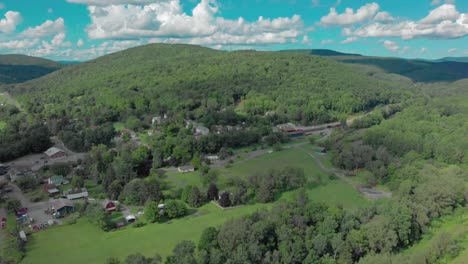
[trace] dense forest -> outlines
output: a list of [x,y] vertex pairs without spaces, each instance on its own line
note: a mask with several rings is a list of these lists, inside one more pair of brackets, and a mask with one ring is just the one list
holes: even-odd
[[[266,136],[272,137],[271,126],[279,123],[318,124],[344,119],[348,115],[370,109],[378,105],[398,103],[410,96],[409,84],[400,85],[394,81],[370,77],[343,64],[320,57],[293,53],[244,51],[228,52],[213,50],[196,46],[155,44],[135,48],[102,57],[85,63],[69,66],[41,78],[20,84],[7,86],[7,90],[19,100],[24,110],[37,120],[45,121],[51,134],[59,136],[69,148],[78,151],[88,151],[95,144],[109,144],[114,134],[110,126],[116,122],[123,122],[129,128],[138,132],[151,127],[152,117],[167,115],[172,123],[178,124],[169,135],[175,135],[186,120],[194,120],[211,129],[215,125],[243,126],[242,132],[211,135],[205,142],[209,142],[191,152],[188,158],[180,161],[187,161],[197,152],[217,152],[223,147],[238,147],[255,143]],[[166,153],[165,158],[170,157],[172,153]]]
[[[259,211],[249,216],[226,222],[223,226],[206,228],[198,242],[182,241],[173,250],[173,254],[166,259],[165,263],[370,263],[438,263],[447,256],[456,256],[462,248],[459,244],[465,239],[462,234],[441,236],[434,240],[430,250],[403,255],[396,254],[419,241],[431,225],[432,220],[465,209],[468,199],[468,161],[467,157],[468,139],[466,135],[468,120],[468,100],[467,79],[451,84],[433,84],[422,87],[415,96],[402,103],[403,111],[385,115],[389,109],[381,108],[357,125],[338,131],[323,144],[332,153],[334,165],[353,172],[364,177],[367,185],[385,184],[393,193],[393,198],[371,203],[368,207],[352,210],[338,206],[329,206],[308,200],[305,194],[300,191],[294,201],[276,204],[270,211]],[[133,254],[122,261],[111,257],[107,263],[163,263],[160,256],[148,258],[140,254]]]
[[219,111],[227,107],[238,106],[238,110],[250,116],[264,115],[268,112],[275,112],[278,118],[306,124],[321,123],[338,119],[346,114],[362,111],[377,105],[402,100],[401,88],[392,83],[364,76],[350,67],[321,57],[290,53],[244,51],[228,52],[213,50],[196,46],[153,44],[124,51],[109,55],[78,65],[73,65],[44,77],[27,83],[10,87],[9,91],[19,98],[29,112],[45,118],[66,117],[70,119],[79,117],[85,120],[87,125],[97,125],[114,120],[125,120],[133,116],[141,118],[147,115],[157,115],[176,112],[191,113],[194,119],[199,119],[211,111]]

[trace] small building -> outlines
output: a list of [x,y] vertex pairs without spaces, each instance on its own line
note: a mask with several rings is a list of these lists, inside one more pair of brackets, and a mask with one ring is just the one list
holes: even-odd
[[159,210],[163,210],[165,208],[165,204],[159,204],[158,207]]
[[117,210],[117,208],[116,203],[115,203],[112,201],[108,199],[107,199],[102,202],[102,204],[103,208],[108,212],[113,212]]
[[64,192],[63,195],[69,200],[73,200],[83,198],[88,198],[88,192],[86,188],[80,188],[82,189],[76,188],[78,189],[70,189]]
[[195,170],[196,169],[192,166],[180,166],[179,168],[178,166],[178,171],[182,173],[194,172]]
[[27,237],[25,232],[23,230],[19,232],[19,235],[20,239],[26,242],[27,241]]
[[207,158],[205,159],[212,161],[219,160],[219,156],[217,155],[208,155],[204,157]]
[[290,139],[299,139],[305,137],[305,132],[303,129],[299,128],[295,125],[291,123],[288,123],[279,125],[275,128],[276,131],[280,131],[281,132]]
[[49,159],[54,159],[61,158],[66,156],[66,152],[56,147],[50,147],[45,153]]
[[49,177],[47,182],[48,184],[52,184],[56,186],[64,185],[69,183],[69,181],[62,176],[60,175],[55,175],[51,177]]
[[52,184],[45,184],[43,190],[50,195],[54,195],[59,193],[61,192],[57,189],[56,185]]
[[125,217],[125,219],[128,223],[132,223],[136,222],[136,217],[132,215],[129,215]]
[[58,217],[62,217],[72,213],[74,212],[74,207],[73,203],[69,200],[61,198],[53,201],[52,202],[52,208],[55,212],[54,216]]

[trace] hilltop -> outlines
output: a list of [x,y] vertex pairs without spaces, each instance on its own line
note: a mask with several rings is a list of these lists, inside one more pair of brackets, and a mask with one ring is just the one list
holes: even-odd
[[[134,48],[101,57],[91,61],[67,67],[43,77],[18,85],[10,86],[9,90],[33,112],[47,116],[66,114],[71,117],[95,119],[98,112],[101,119],[121,119],[131,116],[141,117],[149,114],[186,111],[192,113],[195,119],[202,118],[208,111],[219,111],[225,108],[238,106],[237,110],[250,116],[263,115],[269,111],[275,111],[282,118],[304,123],[319,123],[338,119],[341,115],[364,110],[379,104],[397,100],[401,94],[396,91],[398,84],[373,78],[356,71],[349,66],[323,57],[283,52],[236,51],[230,52],[188,45],[152,44]],[[107,120],[95,120],[90,123],[99,123]]]
[[41,58],[23,55],[13,54],[8,54],[6,55],[0,55],[0,84],[7,84],[20,83],[46,75],[54,71],[63,67],[64,66],[54,61]]
[[291,52],[308,54],[313,55],[321,56],[325,57],[344,56],[363,56],[358,54],[345,53],[337,51],[326,49],[300,49],[298,50],[283,50],[280,52]]
[[444,57],[446,58],[442,58],[435,61],[440,62],[448,62],[446,61],[453,62],[459,62],[468,63],[468,57]]

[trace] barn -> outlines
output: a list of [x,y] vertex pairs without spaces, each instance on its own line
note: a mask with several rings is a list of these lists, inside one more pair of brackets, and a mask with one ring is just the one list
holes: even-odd
[[65,151],[64,151],[60,149],[55,147],[50,147],[45,153],[49,159],[55,159],[65,157],[66,155]]

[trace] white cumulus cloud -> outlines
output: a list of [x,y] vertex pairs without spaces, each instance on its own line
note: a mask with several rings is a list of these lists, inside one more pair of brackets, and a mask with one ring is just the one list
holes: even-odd
[[399,50],[400,50],[400,48],[398,44],[396,42],[388,40],[383,40],[385,41],[379,41],[382,42],[384,47],[390,51],[395,52]]
[[23,20],[21,14],[18,12],[13,11],[9,11],[4,14],[5,18],[1,19],[0,22],[0,31],[4,33],[12,33],[16,30],[16,26],[22,22]]
[[430,11],[429,15],[424,18],[418,22],[425,24],[432,24],[440,22],[446,20],[455,20],[459,17],[460,13],[457,11],[455,6],[451,4],[445,4],[441,6],[431,11]]
[[389,23],[383,23],[375,20],[371,22],[356,28],[345,28],[343,31],[343,35],[347,36],[370,37],[400,37],[404,39],[422,38],[437,39],[449,39],[460,38],[468,35],[468,13],[459,13],[456,9],[454,5],[445,4],[433,10],[425,17],[418,21],[404,20],[396,21]]
[[343,44],[346,44],[358,41],[360,39],[357,37],[349,37],[344,40],[340,42]]
[[163,2],[167,0],[116,0],[67,0],[67,2],[72,3],[101,6],[118,5],[132,4],[133,5],[140,5],[149,4],[157,2]]
[[50,20],[45,21],[44,23],[38,26],[34,27],[30,27],[19,34],[21,37],[34,38],[41,38],[53,36],[57,34],[65,31],[65,27],[64,20],[63,18],[59,18],[54,21]]
[[346,8],[345,12],[339,15],[334,7],[330,8],[330,13],[327,15],[321,18],[321,24],[328,26],[337,26],[335,25],[343,26],[347,26],[366,21],[371,19],[375,16],[378,11],[380,7],[377,3],[369,3],[359,8],[356,12],[351,8]]
[[[134,1],[111,1],[115,4],[98,6],[92,5],[88,6],[91,19],[91,24],[86,28],[89,39],[105,39],[112,40],[127,39],[158,38],[165,39],[180,43],[189,43],[205,45],[226,44],[284,43],[298,41],[297,38],[301,36],[304,30],[304,24],[300,15],[294,15],[290,17],[282,17],[271,19],[260,16],[256,21],[250,22],[241,17],[237,19],[226,19],[220,16],[217,1],[213,0],[201,0],[190,13],[185,13],[179,0],[163,0],[144,5],[136,5]],[[116,4],[122,2],[130,3],[126,5]],[[89,1],[79,1],[84,3]]]
[[5,42],[0,42],[0,48],[3,49],[26,49],[31,48],[38,44],[40,40],[36,39],[32,40],[24,39],[26,40],[13,40]]

